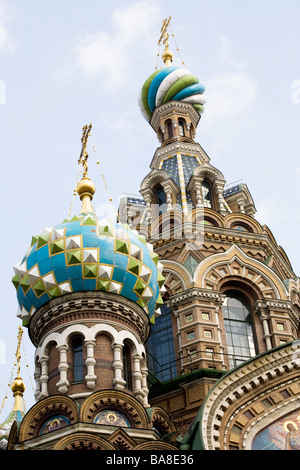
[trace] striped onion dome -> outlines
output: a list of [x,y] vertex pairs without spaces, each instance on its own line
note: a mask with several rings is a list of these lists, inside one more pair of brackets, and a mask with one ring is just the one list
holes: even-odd
[[192,104],[199,113],[202,114],[204,110],[205,99],[204,96],[205,88],[199,81],[198,77],[194,75],[186,69],[172,66],[155,71],[145,82],[139,94],[139,106],[142,113],[146,120],[150,121],[155,108],[170,101],[182,101]]

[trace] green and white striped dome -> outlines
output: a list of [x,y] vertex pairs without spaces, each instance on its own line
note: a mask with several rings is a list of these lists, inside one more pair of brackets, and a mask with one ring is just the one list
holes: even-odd
[[146,120],[150,121],[155,108],[170,101],[182,101],[192,104],[199,113],[202,114],[204,110],[205,98],[204,96],[205,88],[199,81],[198,77],[194,75],[186,69],[175,67],[167,67],[154,72],[145,82],[140,92],[139,99],[139,106],[142,113]]

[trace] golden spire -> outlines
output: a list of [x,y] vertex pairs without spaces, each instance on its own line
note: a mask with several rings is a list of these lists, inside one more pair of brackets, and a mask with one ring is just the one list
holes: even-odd
[[169,49],[169,35],[167,31],[171,20],[171,16],[168,18],[164,19],[162,23],[161,34],[158,44],[160,46],[163,41],[163,43],[165,47],[165,49],[162,55],[163,60],[166,66],[166,67],[170,67],[172,63],[173,58],[173,54]]
[[88,161],[87,144],[90,133],[93,124],[83,126],[83,131],[81,140],[82,146],[81,153],[78,162],[82,167],[82,172],[83,176],[81,180],[77,186],[77,192],[82,202],[81,213],[94,213],[94,211],[91,202],[93,198],[95,191],[95,186],[93,182],[89,179],[87,175],[88,171]]
[[22,337],[23,333],[21,326],[19,326],[18,337],[18,343],[16,352],[15,357],[16,355],[17,371],[17,375],[12,384],[11,387],[12,392],[15,399],[13,409],[13,411],[23,411],[22,403],[21,400],[23,396],[23,394],[25,390],[25,385],[22,378],[20,376],[21,358],[21,354],[20,350]]

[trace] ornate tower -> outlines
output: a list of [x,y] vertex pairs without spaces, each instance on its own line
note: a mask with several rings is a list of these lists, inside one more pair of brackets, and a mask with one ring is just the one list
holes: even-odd
[[22,401],[25,389],[25,385],[23,380],[21,377],[21,353],[20,351],[23,332],[22,328],[19,325],[18,337],[18,341],[16,353],[16,360],[15,364],[17,367],[17,373],[10,387],[13,394],[14,400],[12,411],[9,414],[5,420],[0,426],[0,450],[6,450],[10,433],[12,426],[19,426],[25,414],[25,413]]
[[171,415],[177,427],[184,429],[190,424],[215,381],[243,362],[283,344],[299,338],[300,303],[299,282],[283,249],[277,243],[270,229],[255,220],[255,206],[247,185],[242,183],[228,186],[222,173],[211,164],[209,156],[195,140],[196,130],[203,112],[204,98],[204,87],[192,73],[185,69],[172,66],[172,53],[168,50],[167,21],[162,28],[165,45],[163,68],[154,72],[142,86],[139,101],[141,112],[157,134],[160,145],[154,153],[149,172],[140,185],[141,198],[121,200],[119,212],[121,220],[145,235],[161,259],[166,290],[162,315],[153,328],[148,344],[149,370],[154,376],[150,394],[150,402],[164,407]]
[[160,292],[163,287],[162,266],[158,260],[158,256],[145,238],[125,225],[97,218],[92,207],[95,186],[87,175],[88,164],[87,141],[91,128],[86,126],[83,130],[81,155],[79,161],[83,176],[76,189],[82,203],[81,213],[51,228],[46,228],[37,236],[33,237],[31,246],[20,263],[16,265],[13,281],[17,290],[20,316],[36,349],[35,363],[36,403],[26,414],[21,424],[11,435],[10,449],[77,449],[108,450],[142,448],[175,448],[170,444],[160,441],[161,437],[174,429],[165,411],[157,407],[151,408],[148,402],[147,367],[145,344],[162,301]]

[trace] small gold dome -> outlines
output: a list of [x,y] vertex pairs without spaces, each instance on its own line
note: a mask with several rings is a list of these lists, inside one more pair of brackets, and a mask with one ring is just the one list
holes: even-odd
[[162,54],[162,58],[164,62],[167,66],[170,66],[173,60],[173,54],[170,50],[166,49]]
[[25,385],[21,377],[16,377],[11,386],[11,389],[14,394],[17,393],[21,393],[23,394],[25,390]]
[[84,194],[88,194],[91,196],[91,200],[95,192],[96,188],[93,182],[87,177],[83,177],[77,186],[77,192],[81,199]]

